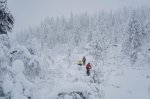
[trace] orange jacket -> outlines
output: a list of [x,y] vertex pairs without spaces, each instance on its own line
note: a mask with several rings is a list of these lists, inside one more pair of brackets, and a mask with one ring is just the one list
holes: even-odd
[[91,69],[91,66],[89,62],[86,66],[86,69],[89,70]]

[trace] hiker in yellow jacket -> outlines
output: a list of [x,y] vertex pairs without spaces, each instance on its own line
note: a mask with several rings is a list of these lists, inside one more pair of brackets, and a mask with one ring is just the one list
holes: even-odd
[[79,65],[78,69],[81,70],[83,62],[81,61],[83,60],[79,60],[77,64]]
[[77,64],[80,66],[83,64],[82,61],[83,60],[79,60]]

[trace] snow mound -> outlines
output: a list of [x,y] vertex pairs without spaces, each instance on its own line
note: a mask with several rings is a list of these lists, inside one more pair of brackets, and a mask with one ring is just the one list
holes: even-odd
[[11,91],[13,88],[13,82],[12,82],[10,77],[8,76],[10,75],[6,75],[4,80],[3,83],[3,89],[5,94],[8,94],[10,91],[11,93]]
[[79,82],[73,83],[69,83],[65,82],[67,83],[61,83],[58,87],[57,85],[55,89],[54,87],[55,91],[56,92],[54,92],[48,97],[51,99],[58,99],[56,98],[62,95],[66,97],[67,96],[69,96],[73,93],[78,93],[83,95],[81,96],[87,97],[88,97],[88,96],[91,92],[89,86],[87,84]]
[[24,71],[24,62],[23,64],[22,60],[18,60],[20,59],[16,60],[12,63],[12,67],[14,71],[14,72],[19,73]]

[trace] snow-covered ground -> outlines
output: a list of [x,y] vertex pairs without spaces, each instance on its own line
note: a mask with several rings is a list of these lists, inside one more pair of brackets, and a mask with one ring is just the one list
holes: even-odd
[[149,99],[150,97],[149,91],[150,83],[150,71],[149,67],[134,67],[136,68],[128,67],[122,67],[121,70],[116,70],[111,72],[107,81],[103,87],[101,88],[103,89],[105,94],[105,98],[103,99]]
[[[88,15],[74,16],[69,20],[65,22],[64,18],[56,20],[51,19],[51,22],[49,19],[39,27],[36,29],[29,29],[28,33],[17,34],[16,39],[14,34],[10,35],[10,36],[3,34],[0,35],[0,99],[5,97],[5,99],[150,99],[150,46],[149,42],[150,34],[149,36],[150,28],[150,21],[148,16],[150,16],[149,9],[139,9],[131,11],[126,9],[125,11],[112,14],[103,13],[99,13],[99,14],[90,18]],[[85,66],[81,66],[77,65],[78,61],[83,59],[84,55],[86,58],[86,64],[90,62],[92,66],[92,68],[90,72],[90,76],[87,76]]]
[[[119,47],[109,48],[114,50],[108,50],[107,55],[110,56],[106,58],[105,63],[101,61],[98,62],[89,54],[88,48],[79,47],[71,51],[70,55],[68,56],[67,48],[62,47],[58,49],[56,45],[56,48],[52,49],[44,49],[44,51],[38,59],[42,67],[43,65],[40,77],[31,82],[24,73],[26,67],[24,63],[21,59],[25,59],[29,55],[32,60],[32,55],[26,53],[26,48],[22,49],[22,54],[24,57],[20,59],[16,59],[12,62],[12,66],[7,68],[10,73],[6,75],[3,85],[5,94],[11,92],[12,99],[18,99],[21,97],[24,99],[29,99],[27,98],[36,99],[91,99],[146,99],[150,99],[150,69],[149,65],[145,63],[146,64],[136,66],[136,65],[130,66],[132,65],[126,64],[129,62],[125,58],[120,52],[121,48]],[[84,55],[88,62],[92,63],[91,75],[87,77],[85,66],[81,66],[77,65],[77,61],[83,57]],[[94,78],[95,72],[97,72],[97,68],[101,70],[99,74],[98,73],[99,78]],[[20,48],[23,47],[19,47],[16,49],[12,50],[12,52],[16,51],[21,52]],[[17,58],[17,54],[15,57]],[[100,83],[98,81],[99,79]]]
[[[117,63],[110,61],[110,63],[103,66],[101,66],[102,70],[104,74],[103,78],[103,82],[99,85],[98,84],[99,89],[101,90],[101,94],[103,99],[149,99],[150,97],[150,68],[147,66],[130,66],[127,64],[121,65],[119,65],[123,63]],[[52,82],[45,81],[41,87],[40,86],[40,90],[35,91],[33,95],[34,99],[53,99],[57,98],[59,93],[65,93],[64,99],[72,99],[71,95],[69,94],[72,92],[84,92],[88,98],[86,99],[98,99],[101,97],[97,97],[95,90],[94,92],[94,87],[97,87],[97,85],[92,82],[92,78],[93,72],[91,69],[91,76],[88,77],[86,74],[85,66],[80,67],[75,63],[76,59],[72,63],[71,66],[68,67],[65,62],[62,55],[62,58],[60,54],[59,54],[58,58],[57,55],[55,58],[56,66],[62,64],[62,70],[60,76],[56,77]],[[85,52],[83,55],[82,51],[75,51],[75,54],[72,55],[72,58],[77,59],[80,59],[84,55],[86,55],[88,61],[93,62],[95,61],[92,57]],[[39,97],[38,95],[37,97],[37,93],[41,96]],[[80,97],[76,99],[80,99],[82,97]],[[95,68],[93,64],[93,70],[94,68]],[[90,93],[89,95],[87,94]]]

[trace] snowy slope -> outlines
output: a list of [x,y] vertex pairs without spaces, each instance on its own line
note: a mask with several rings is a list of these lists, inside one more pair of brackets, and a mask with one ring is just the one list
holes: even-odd
[[[75,16],[66,22],[62,20],[51,20],[36,29],[32,31],[19,35],[17,39],[12,39],[13,35],[12,36],[9,44],[9,37],[1,35],[0,39],[0,54],[0,78],[2,82],[0,87],[6,98],[17,99],[78,99],[146,99],[150,99],[150,66],[149,68],[150,61],[149,30],[149,9],[139,9],[131,11],[126,11],[127,9],[125,11],[112,14],[101,13],[88,19],[88,15],[82,16]],[[90,76],[87,76],[85,66],[78,66],[77,62],[82,59],[83,56],[85,56],[88,64],[89,61],[92,65],[92,67]],[[144,19],[148,21],[148,23],[143,23]]]
[[[24,68],[24,64],[22,60],[14,59],[14,62],[12,63],[12,67],[8,68],[9,72],[13,74],[13,78],[9,77],[11,76],[7,74],[3,84],[5,93],[11,93],[13,99],[18,99],[21,97],[25,99],[31,97],[31,99],[62,99],[60,98],[69,99],[123,99],[150,99],[150,74],[149,62],[145,63],[144,65],[140,65],[136,66],[136,64],[132,66],[128,64],[128,61],[122,53],[121,50],[121,46],[108,48],[105,61],[101,61],[95,60],[93,56],[90,53],[91,48],[88,46],[85,47],[81,46],[75,48],[69,52],[67,45],[62,45],[61,47],[56,46],[55,48],[51,49],[46,48],[41,51],[42,54],[39,55],[38,59],[42,67],[41,70],[41,74],[33,81],[28,80],[26,75],[23,74]],[[81,67],[77,65],[77,61],[84,56],[87,58],[87,62],[89,62],[92,64],[91,75],[87,77],[85,66],[81,66]],[[28,56],[29,53],[24,53],[23,56]],[[25,59],[22,57],[19,59]],[[31,58],[33,57],[29,55]]]
[[[149,75],[150,69],[146,66],[142,66],[138,67],[134,66],[132,67],[127,64],[125,65],[123,64],[127,61],[125,60],[124,59],[125,62],[120,63],[117,59],[121,58],[119,57],[113,57],[113,55],[109,56],[114,58],[110,58],[108,63],[107,63],[103,66],[101,65],[102,70],[104,74],[103,78],[103,82],[99,85],[95,83],[93,83],[93,79],[92,77],[94,68],[95,70],[94,64],[91,71],[91,75],[89,78],[86,74],[86,71],[84,65],[80,68],[76,63],[76,59],[81,59],[84,54],[87,58],[87,60],[93,63],[95,62],[94,58],[88,54],[88,52],[84,51],[86,50],[81,48],[74,50],[74,51],[71,58],[75,60],[71,62],[71,66],[68,67],[67,62],[66,60],[65,62],[65,56],[64,56],[60,54],[57,56],[56,54],[54,58],[55,58],[55,64],[56,68],[57,66],[60,67],[55,69],[57,70],[61,69],[61,70],[57,77],[53,78],[53,80],[49,82],[47,81],[46,80],[42,87],[39,88],[42,90],[35,91],[34,96],[33,94],[34,99],[47,99],[51,98],[55,99],[57,98],[59,94],[63,93],[64,94],[64,99],[73,99],[73,98],[70,93],[73,92],[81,92],[86,93],[86,97],[88,94],[88,99],[97,99],[101,98],[106,99],[148,99],[150,98],[149,92],[150,82],[150,73]],[[101,96],[99,97],[98,96],[95,89],[97,86],[100,90],[100,92]],[[37,93],[36,93],[37,91],[39,95],[40,93],[40,97],[35,97]],[[80,98],[76,98],[78,99],[82,98],[78,96]],[[119,48],[115,50],[119,50]],[[49,93],[49,95],[45,94]],[[81,51],[76,51],[79,50]],[[84,52],[86,53],[81,53]],[[114,52],[109,52],[112,53]]]
[[121,71],[117,70],[117,69],[114,71],[109,75],[109,79],[105,84],[102,89],[103,89],[105,93],[105,98],[103,99],[148,99],[150,98],[149,93],[150,78],[149,77],[150,73],[149,75],[150,69],[148,68],[143,68],[145,67],[139,68],[123,67],[122,66]]

